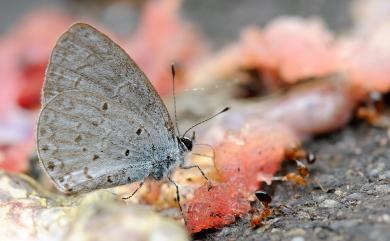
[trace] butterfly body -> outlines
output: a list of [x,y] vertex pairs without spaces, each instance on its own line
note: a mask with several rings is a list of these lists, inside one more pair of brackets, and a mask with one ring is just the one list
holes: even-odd
[[101,188],[107,188],[152,178],[158,180],[168,177],[176,166],[184,164],[184,156],[193,146],[176,136],[174,127],[165,105],[145,75],[123,49],[102,33],[87,24],[77,23],[62,35],[54,47],[46,73],[42,96],[42,108],[37,127],[37,147],[40,160],[47,173],[62,192],[69,193],[86,192]]

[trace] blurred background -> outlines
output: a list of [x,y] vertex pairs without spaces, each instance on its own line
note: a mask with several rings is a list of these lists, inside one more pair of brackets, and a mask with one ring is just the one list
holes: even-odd
[[[180,12],[187,19],[194,23],[201,32],[206,35],[208,40],[212,41],[213,46],[218,47],[237,38],[241,28],[251,24],[255,24],[263,26],[272,19],[279,16],[290,15],[295,15],[307,17],[314,16],[320,16],[325,20],[331,29],[341,31],[350,27],[351,23],[351,16],[350,12],[351,8],[352,0],[292,0],[288,1],[280,0],[245,0],[241,1],[225,0],[217,0],[213,1],[201,0],[183,0]],[[2,0],[0,12],[1,19],[0,26],[0,34],[4,34],[8,30],[14,27],[23,16],[31,12],[44,8],[56,9],[73,16],[84,18],[89,18],[103,24],[116,33],[125,35],[133,32],[140,15],[140,11],[142,7],[147,1],[143,0],[84,0],[80,1],[74,0],[38,0],[32,1],[26,0],[8,1]]]
[[[184,0],[182,4],[181,14],[197,26],[207,37],[211,41],[217,45],[223,44],[235,39],[241,28],[249,24],[256,24],[264,26],[267,22],[276,17],[287,15],[295,15],[307,17],[312,16],[320,16],[325,19],[330,28],[340,31],[351,26],[351,0],[340,1],[334,0],[293,0],[289,1],[277,0],[245,0],[240,2],[229,0],[220,0],[210,1],[202,0],[198,1],[194,0]],[[3,34],[17,23],[25,15],[37,9],[48,8],[56,9],[77,17],[93,19],[105,25],[118,34],[128,34],[132,32],[137,24],[140,9],[146,1],[142,0],[119,0],[111,1],[107,0],[91,1],[41,0],[30,1],[26,0],[18,0],[10,2],[3,0],[1,2],[0,17],[0,33]]]
[[193,69],[215,52],[238,40],[243,29],[252,25],[263,27],[271,20],[280,16],[293,15],[307,17],[317,17],[325,20],[325,24],[335,31],[340,32],[351,27],[351,1],[323,0],[260,0],[230,1],[224,0],[213,1],[203,0],[101,0],[97,1],[61,0],[19,0],[9,1],[1,0],[0,6],[0,166],[10,171],[26,171],[28,167],[28,157],[34,156],[34,130],[35,122],[40,106],[40,92],[49,55],[56,40],[73,22],[84,21],[96,26],[117,41],[135,60],[145,72],[162,96],[171,94],[171,78],[168,65],[173,61],[178,63],[178,91],[189,85],[199,86],[205,83],[201,81],[190,84],[191,80],[185,77]]

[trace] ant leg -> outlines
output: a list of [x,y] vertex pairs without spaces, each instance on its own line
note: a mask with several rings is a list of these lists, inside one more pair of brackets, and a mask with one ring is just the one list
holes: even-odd
[[209,181],[209,180],[205,174],[202,170],[198,165],[192,165],[190,166],[178,166],[182,169],[187,169],[198,168],[198,169],[204,178],[208,181]]
[[140,182],[140,184],[135,190],[132,194],[127,197],[121,198],[124,200],[130,199],[142,186],[143,186],[144,182],[145,181]]

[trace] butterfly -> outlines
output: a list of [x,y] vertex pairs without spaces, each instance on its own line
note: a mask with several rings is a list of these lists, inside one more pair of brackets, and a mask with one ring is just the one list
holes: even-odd
[[159,180],[170,177],[172,170],[176,167],[191,168],[195,166],[183,167],[186,152],[192,151],[193,139],[176,135],[174,126],[166,107],[158,94],[144,73],[122,48],[105,35],[90,25],[83,23],[75,23],[58,40],[52,52],[46,72],[42,93],[42,106],[37,125],[37,148],[40,161],[45,170],[60,191],[67,193],[79,193],[136,182],[142,183],[149,178]]

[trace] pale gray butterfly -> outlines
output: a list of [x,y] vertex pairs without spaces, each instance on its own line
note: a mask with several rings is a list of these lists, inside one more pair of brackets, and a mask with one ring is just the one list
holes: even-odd
[[42,94],[42,110],[39,117],[37,131],[37,145],[39,158],[44,168],[60,191],[67,193],[85,192],[140,181],[142,186],[143,181],[148,178],[159,180],[165,177],[169,178],[173,168],[179,165],[183,168],[199,167],[195,166],[183,167],[184,154],[192,149],[193,140],[185,137],[176,136],[174,127],[165,105],[145,75],[126,52],[105,35],[87,24],[77,23],[70,27],[58,40],[52,52],[46,73]]

